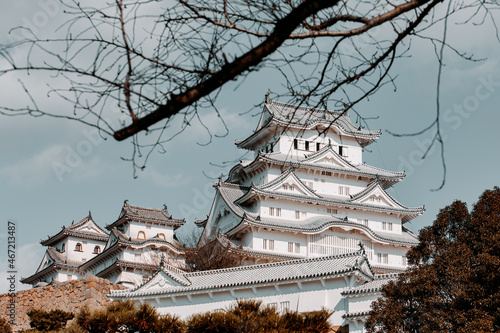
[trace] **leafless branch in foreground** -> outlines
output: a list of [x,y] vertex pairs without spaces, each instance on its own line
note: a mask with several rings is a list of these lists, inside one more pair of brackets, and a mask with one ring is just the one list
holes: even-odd
[[[100,8],[86,7],[84,2],[73,0],[58,0],[69,18],[60,28],[55,38],[41,39],[23,28],[11,30],[11,36],[25,36],[14,39],[12,44],[0,47],[0,72],[18,74],[22,85],[29,81],[28,73],[40,73],[57,82],[46,89],[49,96],[71,103],[72,108],[58,112],[41,108],[32,90],[24,89],[29,101],[28,106],[16,107],[0,104],[0,113],[12,115],[50,116],[76,120],[100,129],[102,135],[112,136],[119,141],[132,137],[134,147],[131,159],[135,169],[144,167],[151,153],[164,150],[162,146],[194,122],[201,122],[209,135],[209,143],[213,136],[210,128],[204,126],[200,110],[215,111],[227,131],[226,125],[215,105],[220,91],[229,81],[241,81],[254,72],[264,70],[282,75],[283,89],[275,91],[277,97],[294,104],[333,108],[348,111],[387,84],[395,85],[391,66],[408,52],[411,38],[427,38],[441,46],[439,62],[446,46],[464,58],[470,58],[446,44],[445,37],[437,40],[425,34],[429,28],[457,12],[468,10],[473,13],[469,19],[480,17],[480,23],[494,18],[492,13],[500,8],[500,4],[490,0],[402,0],[391,2],[384,0],[304,0],[280,1],[258,0],[176,0],[168,1],[140,0],[117,0],[105,3]],[[438,132],[436,142],[440,143],[438,109],[434,125]],[[26,57],[19,59],[13,54],[20,49],[26,51]],[[366,119],[360,117],[360,126],[365,126]],[[450,9],[441,14],[443,5]]]

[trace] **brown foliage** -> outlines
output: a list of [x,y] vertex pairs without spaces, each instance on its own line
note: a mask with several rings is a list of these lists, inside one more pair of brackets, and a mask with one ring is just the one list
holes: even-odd
[[369,332],[496,332],[500,330],[500,188],[496,188],[484,192],[470,214],[465,203],[457,201],[442,210],[432,225],[422,230],[419,236],[419,244],[408,252],[409,262],[414,265],[399,277],[395,283],[390,283],[383,288],[383,297],[372,304],[373,310],[367,324]]
[[277,332],[281,333],[302,332],[310,332],[325,333],[330,331],[331,327],[328,320],[334,311],[322,309],[322,310],[306,313],[300,313],[292,311],[280,312],[274,307],[266,306],[262,306],[262,301],[250,300],[241,300],[227,310],[206,312],[207,313],[193,315],[188,319],[187,328],[187,333],[210,333],[229,332],[252,333],[260,333]]
[[186,250],[186,268],[190,271],[200,271],[240,266],[241,264],[241,259],[230,251],[230,246],[222,244],[216,239],[204,244],[198,244],[196,248],[191,248]]
[[0,333],[12,333],[12,329],[10,324],[9,324],[7,320],[1,317],[0,318]]

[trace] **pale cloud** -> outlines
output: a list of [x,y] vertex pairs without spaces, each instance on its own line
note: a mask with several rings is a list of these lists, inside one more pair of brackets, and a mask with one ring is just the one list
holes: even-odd
[[145,171],[140,175],[141,179],[148,181],[158,186],[169,188],[174,188],[178,187],[182,185],[186,185],[189,181],[188,177],[181,173],[176,173],[178,174],[173,175],[166,173],[159,172],[156,168],[150,165],[146,167]]
[[31,157],[19,161],[13,164],[5,165],[0,169],[0,177],[12,186],[27,187],[38,186],[45,183],[50,177],[54,177],[52,166],[53,162],[59,160],[64,151],[64,146],[59,144],[47,148]]
[[4,182],[14,187],[29,188],[42,186],[55,180],[62,182],[68,181],[79,182],[94,179],[107,172],[113,171],[113,167],[98,156],[89,156],[94,148],[91,144],[87,144],[88,150],[82,155],[83,150],[79,150],[77,145],[75,149],[69,145],[58,144],[45,149],[31,157],[24,159],[12,164],[5,165],[0,168],[0,178],[4,178]]

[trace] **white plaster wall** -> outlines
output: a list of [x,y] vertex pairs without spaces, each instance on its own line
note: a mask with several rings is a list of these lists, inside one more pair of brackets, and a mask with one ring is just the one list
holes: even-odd
[[355,297],[351,297],[347,298],[348,300],[348,311],[352,313],[356,312],[369,311],[371,310],[371,304],[382,295],[378,293],[376,294],[372,294]]
[[[375,254],[373,260],[373,264],[379,266],[383,266],[400,268],[404,268],[407,266],[403,266],[403,257],[409,249],[408,247],[399,247],[388,245],[378,244],[374,244],[374,250]],[[377,262],[377,253],[388,253],[388,263],[386,264]]]
[[[66,243],[66,247],[64,255],[65,255],[67,259],[72,261],[79,262],[85,262],[96,256],[94,249],[96,245],[100,246],[101,252],[103,251],[106,243],[101,241],[90,240],[82,239],[74,237],[68,237]],[[82,247],[82,252],[76,251],[76,247],[77,243],[81,243]]]
[[139,231],[144,231],[146,239],[152,238],[161,233],[165,235],[165,239],[168,241],[173,241],[173,227],[171,226],[147,225],[142,223],[130,222],[129,232],[128,236],[132,237],[132,239],[137,239]]
[[[282,220],[280,221],[287,220],[292,224],[295,222],[299,223],[303,223],[307,219],[311,218],[326,215],[322,212],[319,212],[316,210],[317,206],[312,204],[302,203],[293,201],[289,201],[273,199],[269,199],[265,201],[261,201],[260,211],[259,213],[261,217],[265,217],[271,219]],[[281,208],[281,216],[273,216],[269,215],[269,207]],[[296,219],[295,211],[307,211],[306,218],[301,215],[300,219]]]
[[127,248],[121,252],[121,257],[120,259],[127,261],[135,261],[136,257],[135,252],[134,250],[130,248]]
[[[268,252],[272,253],[289,254],[307,256],[307,235],[297,233],[297,234],[286,232],[281,232],[279,233],[271,231],[266,230],[254,231],[256,232],[251,233],[253,248],[255,250]],[[288,252],[288,243],[293,241],[295,250],[295,242],[300,244],[300,253]],[[274,240],[274,250],[269,250],[269,240]],[[263,249],[263,240],[266,239],[268,244],[267,249]]]
[[[83,276],[79,275],[81,274],[77,274],[72,272],[68,273],[64,271],[65,272],[57,272],[57,281],[62,282],[70,281],[71,280],[75,280]],[[71,278],[68,277],[68,275],[71,275]]]
[[213,292],[212,297],[207,294],[191,294],[191,301],[185,296],[178,296],[173,299],[169,297],[165,298],[147,299],[145,301],[156,308],[160,314],[164,314],[169,313],[177,315],[184,319],[193,314],[227,308],[235,303],[236,299],[258,299],[262,300],[264,305],[275,303],[280,306],[281,302],[289,302],[290,306],[290,310],[295,310],[301,312],[319,310],[323,307],[331,308],[335,311],[329,321],[334,325],[342,325],[343,321],[342,316],[345,312],[345,306],[340,292],[346,287],[346,283],[343,277],[339,278],[326,280],[324,286],[318,281],[303,282],[301,288],[296,283],[288,284],[280,284],[278,290],[273,285],[265,287],[256,287],[256,294],[250,289],[238,289],[234,290],[234,297],[229,291]]
[[[387,233],[398,234],[402,234],[402,228],[401,219],[394,215],[383,213],[358,210],[354,210],[343,208],[337,208],[337,214],[327,213],[327,208],[331,208],[335,209],[335,207],[304,203],[292,201],[287,201],[279,199],[269,199],[260,202],[260,207],[259,216],[280,221],[288,220],[292,225],[294,222],[301,223],[306,222],[309,218],[333,216],[343,218],[347,216],[349,222],[359,223],[363,223],[364,218],[368,220],[368,225],[372,230]],[[271,216],[269,213],[269,207],[281,208],[281,216]],[[295,210],[302,211],[306,211],[307,213],[305,218],[296,219],[295,214]],[[392,231],[388,230],[383,230],[383,221],[392,223]]]
[[[318,195],[339,196],[339,186],[345,186],[349,187],[349,193],[353,195],[365,189],[368,184],[368,180],[357,180],[357,177],[345,175],[336,175],[332,172],[332,176],[322,175],[320,170],[312,170],[306,171],[303,169],[296,169],[295,174],[307,185],[313,189]],[[350,196],[345,195],[346,199]]]
[[[362,149],[356,140],[348,137],[342,137],[342,138],[331,130],[324,136],[318,137],[318,130],[313,129],[303,132],[305,133],[300,133],[296,130],[289,130],[279,138],[279,144],[275,150],[285,154],[294,154],[301,157],[316,152],[316,142],[326,146],[330,142],[334,148],[338,153],[338,145],[347,146],[348,152],[348,156],[344,157],[350,162],[354,164],[358,164],[362,163]],[[295,138],[306,140],[312,142],[309,147],[309,151],[298,149],[294,149],[293,144]]]

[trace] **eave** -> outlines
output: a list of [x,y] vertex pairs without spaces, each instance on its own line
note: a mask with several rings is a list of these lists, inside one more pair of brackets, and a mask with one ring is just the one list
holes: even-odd
[[324,198],[318,198],[296,195],[274,192],[264,191],[253,185],[247,193],[235,201],[236,204],[241,204],[245,202],[249,202],[252,200],[265,200],[269,198],[274,199],[280,199],[309,204],[319,204],[332,207],[352,209],[358,209],[364,211],[370,211],[384,213],[394,214],[402,217],[402,221],[403,223],[407,222],[423,213],[425,207],[418,207],[401,209],[389,207],[373,205],[368,205],[368,204]]
[[139,263],[131,262],[118,259],[112,264],[101,271],[95,274],[95,276],[107,279],[108,278],[114,275],[118,272],[118,273],[128,269],[132,269],[136,270],[137,269],[150,272],[153,272],[158,269],[158,265]]
[[69,230],[65,228],[55,235],[45,240],[40,241],[40,244],[44,246],[51,246],[60,241],[68,237],[72,237],[91,240],[107,242],[109,235],[103,235],[95,234],[87,232],[82,232]]
[[166,290],[158,290],[147,292],[134,292],[118,294],[110,294],[107,296],[113,299],[128,299],[166,297],[192,295],[229,291],[230,290],[243,290],[251,288],[260,288],[285,284],[293,284],[299,282],[303,283],[311,281],[333,279],[354,274],[367,281],[372,279],[357,268],[349,268],[334,273],[316,274],[310,276],[304,277],[280,279],[269,279],[268,281],[256,283],[249,282],[245,283],[238,283],[214,286],[206,288],[198,287],[188,287]]
[[163,226],[167,226],[180,227],[185,223],[185,219],[177,219],[163,220],[151,218],[147,218],[138,216],[134,216],[124,215],[116,221],[111,224],[106,225],[106,230],[111,230],[116,227],[132,222],[136,222],[153,225],[154,224]]
[[[320,172],[325,171],[332,172],[333,174],[346,175],[357,177],[366,177],[369,181],[377,179],[382,183],[384,190],[403,180],[405,176],[404,172],[394,172],[394,176],[383,175],[373,172],[373,173],[350,169],[337,168],[323,165],[300,162],[286,161],[277,160],[259,153],[259,154],[252,162],[245,166],[238,164],[231,169],[227,180],[225,180],[230,182],[235,180],[234,173],[238,171],[243,172],[245,175],[243,181],[245,181],[250,178],[269,167],[274,165],[282,167],[286,166],[290,166],[297,170],[301,169],[307,171],[312,170]],[[369,166],[384,173],[389,171]]]
[[419,241],[410,242],[383,237],[374,232],[372,229],[358,223],[343,221],[335,221],[327,222],[315,228],[307,229],[291,225],[287,226],[274,224],[263,223],[260,221],[248,219],[243,219],[243,221],[234,228],[227,232],[228,235],[235,235],[248,230],[248,228],[255,228],[258,230],[274,230],[284,232],[299,233],[307,235],[311,235],[320,233],[330,228],[338,228],[346,230],[350,230],[354,229],[359,231],[366,235],[371,240],[381,244],[389,244],[407,247],[415,246]]
[[20,279],[20,282],[26,284],[33,284],[40,281],[47,276],[49,276],[55,272],[57,272],[63,270],[70,270],[73,272],[82,273],[82,271],[76,266],[54,262],[49,266],[38,272],[26,278],[24,278]]

